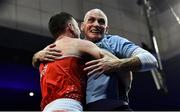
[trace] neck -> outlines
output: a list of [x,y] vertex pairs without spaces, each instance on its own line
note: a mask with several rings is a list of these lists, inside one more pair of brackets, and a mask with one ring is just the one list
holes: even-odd
[[60,39],[65,37],[76,38],[75,35],[71,34],[73,33],[65,32],[67,33],[64,33],[58,36],[58,38],[56,40]]

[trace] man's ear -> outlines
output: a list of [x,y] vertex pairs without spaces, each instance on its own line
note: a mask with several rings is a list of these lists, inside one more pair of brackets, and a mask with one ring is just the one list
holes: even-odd
[[81,22],[80,27],[81,31],[83,31],[84,27],[84,22]]
[[72,31],[73,31],[73,25],[70,23],[68,23],[67,26],[68,29]]
[[109,26],[106,26],[105,33],[106,34],[108,34],[109,30]]

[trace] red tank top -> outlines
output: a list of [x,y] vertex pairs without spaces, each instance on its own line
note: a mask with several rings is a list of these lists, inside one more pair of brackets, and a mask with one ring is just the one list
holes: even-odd
[[41,82],[41,90],[42,96],[41,107],[42,109],[49,103],[59,98],[69,98],[82,102],[85,97],[84,98],[85,93],[86,79],[86,74],[83,70],[84,66],[84,63],[82,59],[77,57],[71,57],[73,56],[69,57],[64,57],[60,59],[53,62],[50,62],[46,64],[41,64],[39,69],[40,71],[41,79],[40,84]]

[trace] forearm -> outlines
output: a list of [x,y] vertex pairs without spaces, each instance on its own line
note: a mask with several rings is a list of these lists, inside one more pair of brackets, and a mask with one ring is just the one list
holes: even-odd
[[115,68],[116,70],[125,71],[137,71],[141,69],[141,62],[137,56],[133,56],[135,57],[128,58],[120,59],[116,61],[114,61]]

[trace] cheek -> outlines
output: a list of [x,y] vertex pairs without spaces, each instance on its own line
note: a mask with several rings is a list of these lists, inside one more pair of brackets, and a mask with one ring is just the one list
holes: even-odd
[[84,27],[85,30],[90,30],[91,29],[91,25],[87,25],[85,26]]
[[89,33],[90,31],[91,30],[87,27],[85,27],[83,31],[85,32],[83,33]]
[[101,27],[102,31],[106,32],[104,31],[106,31],[106,27],[104,26]]

